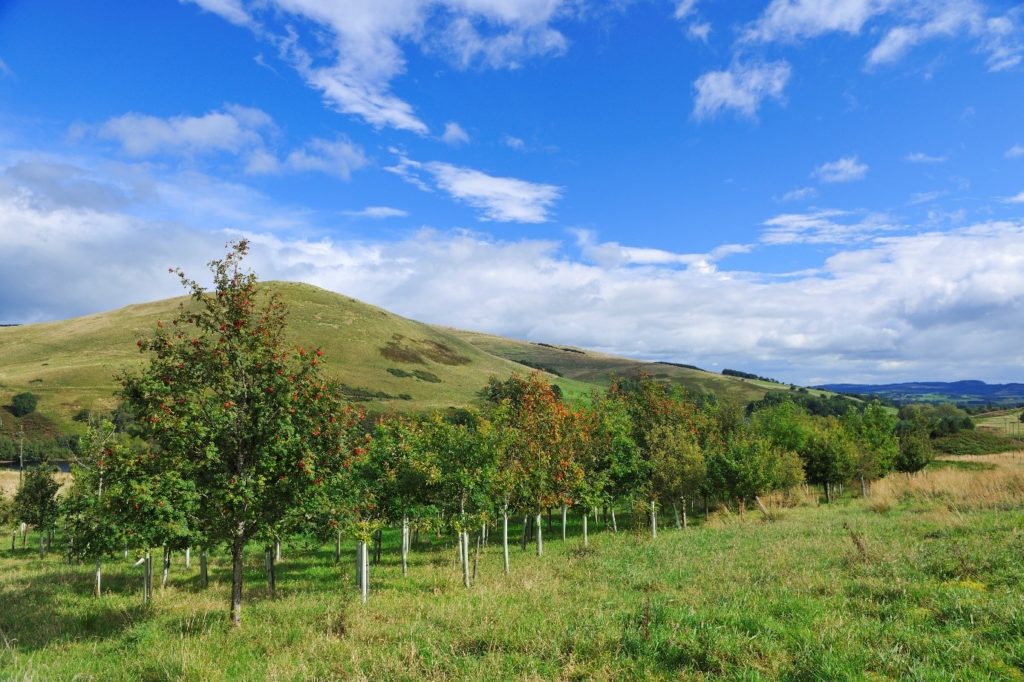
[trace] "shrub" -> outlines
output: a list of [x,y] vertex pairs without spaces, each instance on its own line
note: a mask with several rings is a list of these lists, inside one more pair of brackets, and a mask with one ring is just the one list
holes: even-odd
[[34,394],[30,392],[23,392],[14,396],[12,400],[12,413],[17,417],[23,417],[35,411],[38,404],[38,397]]

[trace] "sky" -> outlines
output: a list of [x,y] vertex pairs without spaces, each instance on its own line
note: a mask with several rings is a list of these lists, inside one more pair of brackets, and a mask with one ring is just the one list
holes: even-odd
[[168,266],[199,276],[230,240],[250,239],[251,265],[262,278],[305,281],[422,321],[645,358],[745,370],[799,384],[975,379],[1024,382],[1024,4],[992,0],[357,0],[109,0],[101,3],[0,1],[0,323],[24,323],[67,318],[182,293]]

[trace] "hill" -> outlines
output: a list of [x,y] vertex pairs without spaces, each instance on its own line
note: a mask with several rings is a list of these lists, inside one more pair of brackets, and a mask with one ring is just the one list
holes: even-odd
[[[347,397],[377,411],[419,411],[472,404],[489,377],[542,370],[569,396],[580,396],[607,385],[613,376],[635,376],[641,371],[686,387],[692,393],[715,393],[724,399],[745,403],[762,397],[769,390],[787,390],[785,385],[725,376],[682,365],[642,362],[581,349],[522,341],[419,323],[356,300],[306,284],[269,281],[262,286],[280,294],[290,308],[289,335],[295,343],[324,349],[326,372],[344,385]],[[39,412],[20,421],[29,434],[45,435],[66,428],[79,410],[110,410],[115,406],[116,374],[144,362],[134,343],[151,332],[158,320],[172,319],[187,296],[141,304],[69,320],[0,328],[0,403],[7,404],[13,394],[27,389],[40,396]],[[4,431],[18,420],[3,412]]]
[[907,402],[947,402],[965,406],[978,405],[1016,405],[1024,403],[1024,383],[992,384],[974,380],[951,382],[914,382],[872,385],[868,384],[829,384],[816,387],[820,389],[842,393],[883,397],[900,403]]

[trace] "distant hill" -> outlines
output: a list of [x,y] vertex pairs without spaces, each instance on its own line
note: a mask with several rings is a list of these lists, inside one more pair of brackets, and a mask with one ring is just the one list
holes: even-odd
[[[357,300],[305,284],[269,281],[261,286],[280,293],[290,309],[289,334],[295,343],[324,349],[326,373],[344,384],[347,397],[377,411],[420,411],[473,404],[489,377],[541,370],[569,396],[580,396],[608,385],[614,375],[635,376],[641,371],[685,387],[692,393],[715,393],[723,399],[745,403],[762,398],[769,390],[788,390],[788,386],[721,375],[678,364],[643,362],[571,347],[521,341],[415,322]],[[139,365],[144,359],[135,346],[136,340],[151,333],[158,320],[170,320],[187,297],[178,297],[62,321],[0,328],[0,405],[8,404],[12,395],[26,389],[40,396],[39,412],[23,425],[37,434],[71,425],[73,415],[84,409],[105,411],[115,407],[116,373]],[[5,432],[16,420],[5,412],[1,415]]]
[[815,387],[825,390],[849,394],[878,396],[898,402],[948,402],[964,405],[1015,405],[1024,403],[1024,383],[992,384],[974,380],[951,382],[914,382],[872,385],[868,384],[828,384]]

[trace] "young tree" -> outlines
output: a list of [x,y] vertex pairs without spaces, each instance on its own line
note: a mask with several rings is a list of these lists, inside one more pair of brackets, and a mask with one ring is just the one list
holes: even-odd
[[823,485],[828,503],[833,500],[836,485],[847,482],[853,476],[856,456],[854,440],[849,432],[835,417],[827,417],[810,437],[800,454],[804,462],[808,480]]
[[844,421],[848,429],[855,435],[857,448],[854,461],[854,475],[860,478],[862,496],[867,497],[870,492],[871,483],[893,470],[899,451],[899,442],[896,432],[896,418],[876,400],[867,405],[862,413],[851,412]]
[[654,426],[649,438],[652,475],[652,487],[654,496],[672,507],[677,528],[683,527],[679,509],[680,501],[684,506],[683,514],[685,514],[685,499],[698,491],[703,483],[706,472],[706,464],[703,452],[698,444],[694,427],[683,421]]
[[741,512],[749,502],[757,500],[759,496],[773,490],[786,489],[803,482],[803,472],[799,459],[795,453],[783,449],[764,436],[751,429],[742,429],[732,433],[724,444],[710,452],[707,461],[707,474],[709,487],[725,497],[736,502]]
[[212,542],[228,544],[232,562],[231,623],[237,626],[241,622],[243,556],[247,543],[258,534],[274,531],[290,511],[317,496],[310,495],[341,462],[346,440],[336,415],[342,411],[339,400],[320,375],[320,350],[293,349],[286,341],[286,308],[279,296],[259,290],[256,276],[240,266],[249,248],[246,240],[233,244],[225,259],[210,262],[215,287],[211,293],[178,269],[179,280],[191,293],[191,304],[184,304],[170,326],[159,323],[154,336],[137,342],[141,350],[150,354],[148,365],[142,371],[122,375],[122,394],[126,407],[138,422],[140,434],[158,450],[167,467],[200,491],[195,516],[198,531]]
[[17,519],[34,527],[40,532],[39,554],[42,559],[46,550],[46,535],[53,530],[58,517],[59,509],[56,495],[60,485],[54,477],[54,469],[48,462],[44,461],[27,470],[14,499],[14,512]]
[[591,428],[590,444],[591,448],[591,459],[587,467],[588,472],[602,472],[606,479],[604,493],[609,506],[613,530],[617,533],[616,503],[633,496],[643,485],[649,475],[649,465],[642,457],[638,446],[633,437],[633,423],[622,395],[595,393],[591,397],[591,408],[590,412]]

